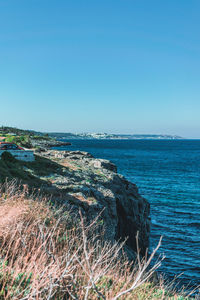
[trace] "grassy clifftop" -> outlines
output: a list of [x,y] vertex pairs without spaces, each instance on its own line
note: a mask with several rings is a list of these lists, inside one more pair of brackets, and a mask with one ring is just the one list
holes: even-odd
[[29,130],[24,130],[16,128],[10,127],[0,127],[0,137],[5,139],[3,141],[17,144],[20,146],[28,148],[31,148],[32,146],[32,141],[36,141],[40,140],[44,141],[53,140],[46,135],[42,134],[42,133]]
[[2,157],[2,159],[0,159],[0,183],[4,183],[6,179],[11,180],[14,178],[21,182],[25,184],[27,184],[31,187],[40,187],[45,184],[47,187],[48,185],[48,181],[44,181],[40,178],[43,176],[48,175],[55,172],[58,172],[59,166],[59,165],[50,160],[36,155],[35,157],[35,161],[33,162],[26,162],[17,160],[13,158],[9,159]]
[[5,134],[15,135],[20,136],[24,135],[35,136],[39,136],[44,135],[40,132],[38,132],[31,130],[27,130],[21,129],[14,127],[5,126],[1,126],[0,129],[0,134],[4,135]]

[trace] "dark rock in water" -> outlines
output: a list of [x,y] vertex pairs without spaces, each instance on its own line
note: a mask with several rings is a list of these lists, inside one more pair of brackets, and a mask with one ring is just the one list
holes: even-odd
[[94,218],[103,210],[101,217],[105,227],[105,238],[111,241],[128,238],[126,243],[127,251],[133,255],[136,250],[136,235],[139,230],[139,243],[141,250],[141,254],[144,254],[149,242],[150,224],[150,220],[149,216],[150,210],[150,205],[138,192],[136,185],[128,181],[121,175],[117,173],[117,169],[114,164],[107,160],[93,158],[93,156],[88,153],[80,151],[56,151],[50,150],[40,154],[43,156],[51,159],[63,166],[63,175],[55,173],[41,179],[46,180],[51,179],[54,188],[65,193],[64,203],[71,206],[73,208],[77,208],[81,207],[85,216],[90,220]]

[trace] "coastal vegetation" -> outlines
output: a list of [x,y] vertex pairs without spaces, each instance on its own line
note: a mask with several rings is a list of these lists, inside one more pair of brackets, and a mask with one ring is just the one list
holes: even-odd
[[39,177],[41,176],[48,175],[55,171],[56,170],[58,171],[59,166],[55,163],[51,161],[41,157],[37,156],[35,156],[35,161],[33,162],[28,162],[17,160],[10,154],[6,152],[4,152],[1,159],[0,160],[0,183],[4,183],[7,178],[7,180],[11,180],[14,178],[20,182],[24,184],[28,184],[31,187],[41,187],[45,182],[45,185],[48,185],[48,181],[44,181]]
[[4,126],[0,127],[0,136],[2,139],[2,140],[6,142],[18,144],[18,145],[23,147],[30,148],[32,147],[32,141],[35,140],[50,140],[49,136],[41,133],[29,130],[24,130],[16,128],[10,127],[2,127]]
[[66,145],[70,145],[70,143],[58,141],[53,137],[49,136],[47,133],[43,133],[30,130],[24,130],[16,128],[10,127],[2,127],[4,126],[0,127],[0,142],[5,142],[18,144],[19,146],[24,147],[28,149],[34,148],[35,149],[40,149],[44,150],[52,147]]
[[31,130],[27,130],[21,129],[14,127],[5,126],[1,126],[0,129],[0,134],[5,135],[5,134],[8,135],[14,135],[18,136],[27,135],[31,136],[38,135],[42,135],[40,134],[42,133]]

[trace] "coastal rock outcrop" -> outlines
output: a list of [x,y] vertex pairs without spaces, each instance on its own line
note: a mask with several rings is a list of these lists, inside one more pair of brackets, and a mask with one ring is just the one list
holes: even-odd
[[56,141],[58,140],[48,139],[32,139],[34,138],[30,139],[31,147],[36,148],[37,146],[37,152],[42,152],[52,148],[55,147],[70,146],[71,144],[70,142]]
[[129,253],[136,251],[136,235],[139,230],[139,243],[142,255],[148,246],[150,227],[150,220],[149,216],[150,210],[150,205],[138,192],[136,185],[130,182],[123,176],[117,173],[117,168],[112,162],[102,159],[97,159],[87,152],[77,151],[58,151],[50,150],[39,155],[54,161],[63,167],[62,174],[55,173],[42,177],[42,180],[46,180],[51,182],[51,189],[62,191],[64,202],[72,207],[81,207],[86,218],[91,219],[95,217],[102,211],[101,218],[105,226],[105,237],[110,241],[127,239],[126,246]]

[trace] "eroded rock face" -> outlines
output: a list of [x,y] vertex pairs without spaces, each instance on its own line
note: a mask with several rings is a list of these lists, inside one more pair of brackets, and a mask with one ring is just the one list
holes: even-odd
[[108,160],[97,159],[88,153],[80,151],[54,151],[52,150],[41,154],[45,157],[55,161],[63,166],[63,174],[52,174],[45,179],[52,181],[52,186],[56,189],[61,190],[66,194],[65,202],[73,206],[81,207],[85,215],[89,219],[94,219],[103,209],[102,218],[106,228],[105,237],[111,241],[128,238],[126,245],[130,251],[135,251],[136,247],[135,236],[139,230],[139,241],[142,255],[148,246],[150,227],[150,220],[149,216],[150,210],[150,205],[138,192],[137,186],[127,180],[123,176],[118,174],[116,166]]

